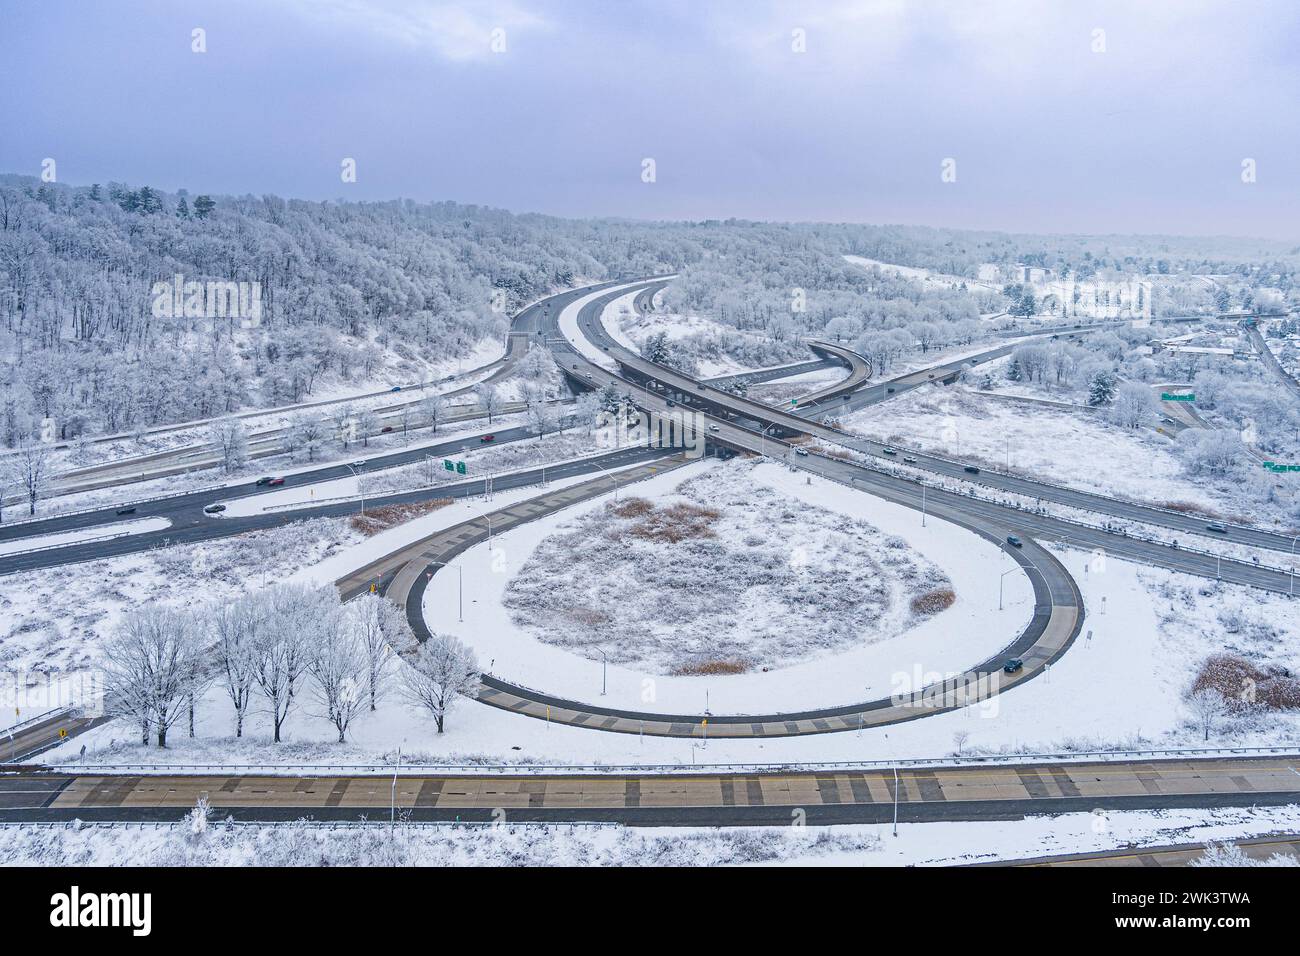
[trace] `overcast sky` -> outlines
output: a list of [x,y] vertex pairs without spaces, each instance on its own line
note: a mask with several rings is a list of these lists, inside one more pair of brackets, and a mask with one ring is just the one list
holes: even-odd
[[[572,216],[711,217],[916,223],[1024,231],[1209,233],[1300,238],[1299,4],[1292,1],[1179,2],[807,0],[486,0],[476,3],[433,0],[41,0],[0,0],[0,171],[38,174],[44,158],[55,158],[59,181],[81,184],[114,180],[196,191],[330,198],[448,199]],[[357,182],[340,180],[342,159],[356,159]],[[206,53],[191,52],[195,27],[206,32]],[[1257,182],[1242,183],[1243,160],[1254,160]],[[654,159],[656,182],[642,182],[644,159]],[[944,160],[955,160],[956,182],[942,181]]]

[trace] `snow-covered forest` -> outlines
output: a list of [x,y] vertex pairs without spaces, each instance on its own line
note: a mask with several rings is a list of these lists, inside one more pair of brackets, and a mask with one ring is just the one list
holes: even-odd
[[1081,276],[1211,271],[1289,291],[1295,250],[1241,248],[1268,265],[1245,267],[1243,257],[1209,258],[1201,240],[1020,236],[892,226],[757,223],[733,220],[692,223],[562,219],[445,202],[310,202],[267,196],[211,196],[114,183],[74,186],[0,175],[0,443],[9,448],[28,438],[133,433],[149,427],[426,379],[458,361],[500,352],[510,313],[535,297],[588,280],[680,272],[663,296],[668,311],[705,316],[712,323],[673,344],[684,360],[725,357],[745,366],[772,364],[804,356],[803,337],[816,335],[851,343],[874,355],[882,371],[902,352],[970,341],[979,334],[978,314],[1008,308],[1005,295],[982,288],[942,288],[894,272],[858,268],[842,258],[852,254],[973,277],[980,263],[1037,262]]

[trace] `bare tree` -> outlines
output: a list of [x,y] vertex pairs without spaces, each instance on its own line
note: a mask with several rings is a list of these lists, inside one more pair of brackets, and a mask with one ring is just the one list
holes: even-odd
[[241,738],[245,718],[251,701],[257,668],[257,643],[259,623],[255,601],[246,599],[232,604],[219,604],[212,608],[207,623],[214,642],[223,682],[235,712],[235,737]]
[[158,747],[166,747],[167,732],[190,707],[192,697],[198,693],[203,665],[199,632],[192,615],[167,608],[146,606],[125,615],[114,637],[105,648],[108,676],[106,680],[110,705],[118,714],[139,720],[145,742],[150,729],[155,730]]
[[256,663],[254,679],[270,705],[275,743],[281,742],[282,728],[297,694],[301,678],[311,662],[313,650],[321,636],[322,629],[337,602],[331,592],[298,585],[281,585],[261,594],[263,617],[256,641]]
[[364,684],[367,668],[366,649],[352,621],[341,609],[334,609],[320,626],[319,638],[308,665],[319,703],[325,708],[325,717],[336,727],[339,743],[345,742],[348,727],[363,707],[365,699]]
[[334,407],[331,413],[330,420],[334,436],[344,450],[347,450],[351,441],[355,436],[356,425],[351,404],[344,403]]
[[310,414],[300,413],[292,417],[282,433],[283,449],[291,455],[305,454],[309,463],[314,460],[326,438],[326,428],[320,420]]
[[222,470],[228,474],[240,468],[247,460],[248,449],[247,432],[242,422],[230,416],[219,419],[210,425],[208,430],[209,440],[216,450],[221,462]]
[[19,487],[26,498],[29,506],[29,515],[35,515],[37,501],[44,495],[50,479],[49,468],[49,451],[48,446],[38,441],[27,440],[21,443],[16,452],[9,456],[7,470],[12,484]]
[[458,698],[462,696],[473,698],[477,696],[480,672],[474,653],[452,635],[434,634],[408,658],[409,665],[405,674],[405,687],[408,698],[415,705],[426,709],[435,719],[438,733],[443,733],[446,716]]
[[446,404],[443,396],[435,392],[427,394],[420,400],[420,412],[428,421],[431,433],[436,433],[439,423],[444,417]]
[[500,412],[502,401],[499,391],[496,387],[488,383],[482,383],[475,387],[474,392],[479,405],[487,415],[488,423],[492,424],[495,416]]
[[416,640],[403,610],[387,598],[374,593],[365,593],[348,604],[348,610],[353,626],[360,638],[366,658],[366,685],[370,708],[373,712],[393,672],[393,667],[398,655],[416,647]]
[[1112,407],[1111,416],[1116,425],[1127,428],[1137,428],[1149,423],[1155,416],[1155,398],[1150,389],[1136,382],[1128,382],[1118,388]]
[[1223,696],[1216,690],[1212,688],[1203,688],[1187,696],[1188,704],[1197,721],[1202,727],[1205,741],[1208,741],[1213,722],[1217,717],[1224,713],[1226,708]]

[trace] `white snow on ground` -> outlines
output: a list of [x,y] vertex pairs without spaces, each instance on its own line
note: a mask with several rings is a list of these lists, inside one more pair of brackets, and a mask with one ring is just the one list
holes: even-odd
[[[281,427],[288,416],[299,411],[309,412],[326,420],[334,405],[348,403],[355,410],[370,408],[377,409],[415,400],[429,393],[442,393],[473,385],[494,371],[483,367],[501,358],[504,351],[500,338],[484,339],[470,352],[458,359],[433,363],[421,362],[420,367],[426,369],[423,382],[437,382],[427,388],[413,389],[421,381],[387,375],[381,370],[370,379],[338,384],[331,388],[319,388],[299,404],[264,409],[239,411],[235,413],[251,435]],[[50,470],[56,474],[92,465],[133,458],[152,453],[208,443],[208,427],[221,415],[176,426],[163,426],[145,431],[142,435],[122,435],[113,440],[99,440],[80,450],[73,445],[51,451]],[[391,392],[391,385],[404,385],[402,392]],[[0,459],[10,452],[0,448]],[[441,381],[451,375],[455,380]]]
[[[306,695],[289,719],[286,744],[272,745],[266,717],[254,716],[244,741],[231,740],[230,709],[218,685],[199,706],[198,739],[174,733],[165,752],[133,742],[131,730],[112,722],[70,741],[50,758],[74,761],[84,743],[87,763],[310,763],[391,761],[400,745],[407,761],[683,765],[698,763],[901,759],[950,755],[956,731],[969,734],[963,751],[1038,753],[1137,746],[1236,746],[1300,744],[1296,714],[1216,724],[1207,745],[1191,721],[1180,692],[1207,654],[1228,647],[1262,663],[1296,664],[1285,636],[1300,631],[1300,606],[1273,595],[1184,575],[1143,569],[1112,558],[1098,565],[1093,554],[1062,550],[1061,555],[1083,590],[1088,613],[1080,639],[1047,674],[969,709],[878,729],[765,740],[643,738],[554,724],[469,701],[458,704],[443,735],[395,695],[358,719],[343,746]],[[600,696],[600,665],[495,628],[510,625],[499,599],[509,576],[531,553],[525,534],[579,514],[577,508],[510,533],[463,555],[466,623],[456,624],[456,574],[446,568],[432,579],[426,610],[434,630],[457,631],[478,650],[481,665],[531,686],[606,705],[702,714],[706,705],[715,712],[840,703],[888,694],[893,672],[959,670],[996,652],[1028,619],[1031,588],[1021,573],[1006,576],[1012,610],[997,614],[996,581],[1006,559],[982,550],[970,534],[932,519],[920,530],[918,516],[819,479],[806,486],[801,476],[769,463],[753,470],[758,481],[901,534],[953,579],[959,603],[932,621],[936,634],[914,629],[903,638],[819,662],[741,678],[659,678],[653,700],[643,700],[637,675],[610,668],[609,693]],[[14,624],[0,638],[10,668],[52,660],[63,667],[92,664],[107,612],[151,600],[212,600],[258,584],[259,569],[325,583],[452,523],[537,493],[535,488],[453,505],[355,544],[297,573],[278,567],[276,557],[209,555],[206,565],[191,547],[4,579],[15,584],[0,594],[0,618]],[[668,490],[699,465],[626,488],[624,495]],[[1243,636],[1224,639],[1223,611],[1245,617]],[[79,581],[106,581],[68,617],[69,596],[90,594]],[[309,549],[268,541],[270,555],[302,554],[310,561]],[[732,690],[760,679],[773,681],[750,697]],[[538,667],[541,653],[556,655]]]
[[558,319],[558,326],[562,335],[583,357],[607,370],[617,372],[618,364],[606,354],[604,350],[592,344],[580,330],[578,326],[578,317],[583,307],[593,300],[609,293],[611,289],[605,289],[585,295],[567,305],[561,312]]
[[938,272],[923,268],[898,265],[856,255],[844,255],[843,258],[849,263],[865,269],[878,269],[884,273],[891,273],[900,277],[949,289],[960,289],[963,285],[970,289],[980,288],[991,291],[1000,291],[996,284]]
[[[268,475],[289,476],[343,462],[368,461],[376,457],[441,444],[464,437],[468,447],[476,436],[487,431],[522,425],[526,418],[521,413],[497,417],[491,426],[483,419],[440,426],[435,434],[424,428],[411,431],[405,442],[398,431],[370,438],[368,445],[355,442],[345,451],[338,442],[327,443],[313,461],[293,460],[287,454],[249,461],[237,474],[222,479],[217,469],[209,469],[58,497],[39,502],[35,521],[64,513],[140,502],[192,492],[212,491],[214,502],[224,500],[221,493],[250,487],[257,477]],[[23,521],[12,521],[12,506],[5,517],[7,526],[21,525]]]
[[[414,542],[459,523],[534,497],[593,479],[593,473],[549,480],[545,488],[534,485],[494,492],[490,497],[459,498],[449,505],[365,539],[329,558],[294,575],[292,580],[322,585],[334,582],[367,565],[398,551]],[[608,470],[612,475],[639,466],[635,464]]]
[[[915,549],[951,579],[958,600],[950,609],[888,639],[793,666],[736,675],[702,677],[668,676],[611,663],[607,670],[607,693],[601,697],[602,663],[541,641],[517,627],[503,604],[505,588],[542,541],[563,525],[605,505],[601,498],[494,538],[491,552],[485,544],[469,550],[453,562],[464,569],[466,621],[456,622],[457,575],[440,571],[426,589],[425,610],[431,629],[457,634],[477,651],[481,663],[498,677],[561,696],[611,707],[677,713],[767,713],[857,702],[910,690],[926,675],[957,673],[991,656],[1011,642],[1032,616],[1032,584],[1022,572],[1006,576],[1006,611],[997,611],[997,575],[1016,566],[997,547],[969,532],[932,517],[922,529],[918,513],[822,480],[807,486],[802,476],[771,463],[752,468],[752,479],[792,498],[864,521],[891,535],[905,535]],[[624,494],[652,498],[669,495],[685,479],[709,470],[750,469],[744,462],[724,466],[710,460],[643,482]],[[702,587],[698,599],[709,601],[708,587]],[[697,582],[682,581],[682,588],[697,587]]]
[[856,434],[1005,471],[1008,459],[1015,474],[1117,497],[1148,503],[1187,502],[1213,509],[1224,503],[1203,486],[1184,476],[1170,442],[1148,431],[1117,428],[1084,413],[1064,412],[999,401],[959,385],[923,387],[843,417],[840,425]]
[[1275,807],[1062,814],[1013,821],[900,824],[896,837],[886,825],[691,828],[510,825],[509,815],[498,825],[453,827],[398,824],[391,830],[386,822],[363,828],[295,823],[272,825],[227,824],[220,809],[211,810],[206,820],[164,825],[0,826],[0,857],[13,865],[40,866],[269,866],[286,865],[309,866],[732,866],[736,865],[905,866],[951,865],[1198,842],[1240,840],[1293,830],[1300,825],[1300,806]]
[[103,525],[64,532],[0,541],[0,555],[7,555],[25,551],[57,547],[91,541],[97,541],[130,535],[162,530],[171,526],[171,520],[160,517],[152,517]]
[[110,635],[122,613],[149,603],[185,607],[203,600],[220,600],[283,578],[302,566],[310,566],[360,536],[342,519],[316,519],[198,544],[167,547],[129,555],[0,577],[0,707],[6,707],[14,686],[43,683],[47,674],[70,673],[98,666],[102,642]]
[[630,325],[635,319],[637,315],[634,305],[635,298],[641,293],[634,291],[611,302],[602,310],[601,323],[608,334],[622,346],[640,355],[640,347],[624,330],[624,324]]
[[746,397],[773,405],[785,406],[790,404],[791,399],[797,399],[828,386],[833,385],[844,380],[848,370],[840,366],[833,368],[804,373],[784,379],[750,386],[746,392]]
[[910,602],[937,594],[950,595],[951,583],[938,568],[915,553],[901,537],[886,535],[868,523],[807,503],[795,510],[786,496],[751,481],[752,464],[737,462],[706,470],[653,499],[631,495],[563,521],[540,542],[506,588],[505,598],[516,625],[537,639],[595,661],[602,657],[648,674],[699,674],[714,671],[763,671],[890,638],[945,607],[941,602],[918,614]]

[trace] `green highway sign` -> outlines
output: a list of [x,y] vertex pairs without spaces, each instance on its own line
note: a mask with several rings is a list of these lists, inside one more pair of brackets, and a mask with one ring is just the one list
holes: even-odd
[[1161,401],[1195,402],[1195,394],[1183,394],[1161,393]]
[[455,464],[452,460],[448,459],[444,459],[443,464],[445,470],[450,471],[455,471]]
[[461,461],[456,463],[456,472],[463,475],[467,473],[467,468],[465,462]]
[[1291,472],[1300,472],[1300,464],[1284,464],[1267,461],[1262,464],[1268,470],[1276,473]]

